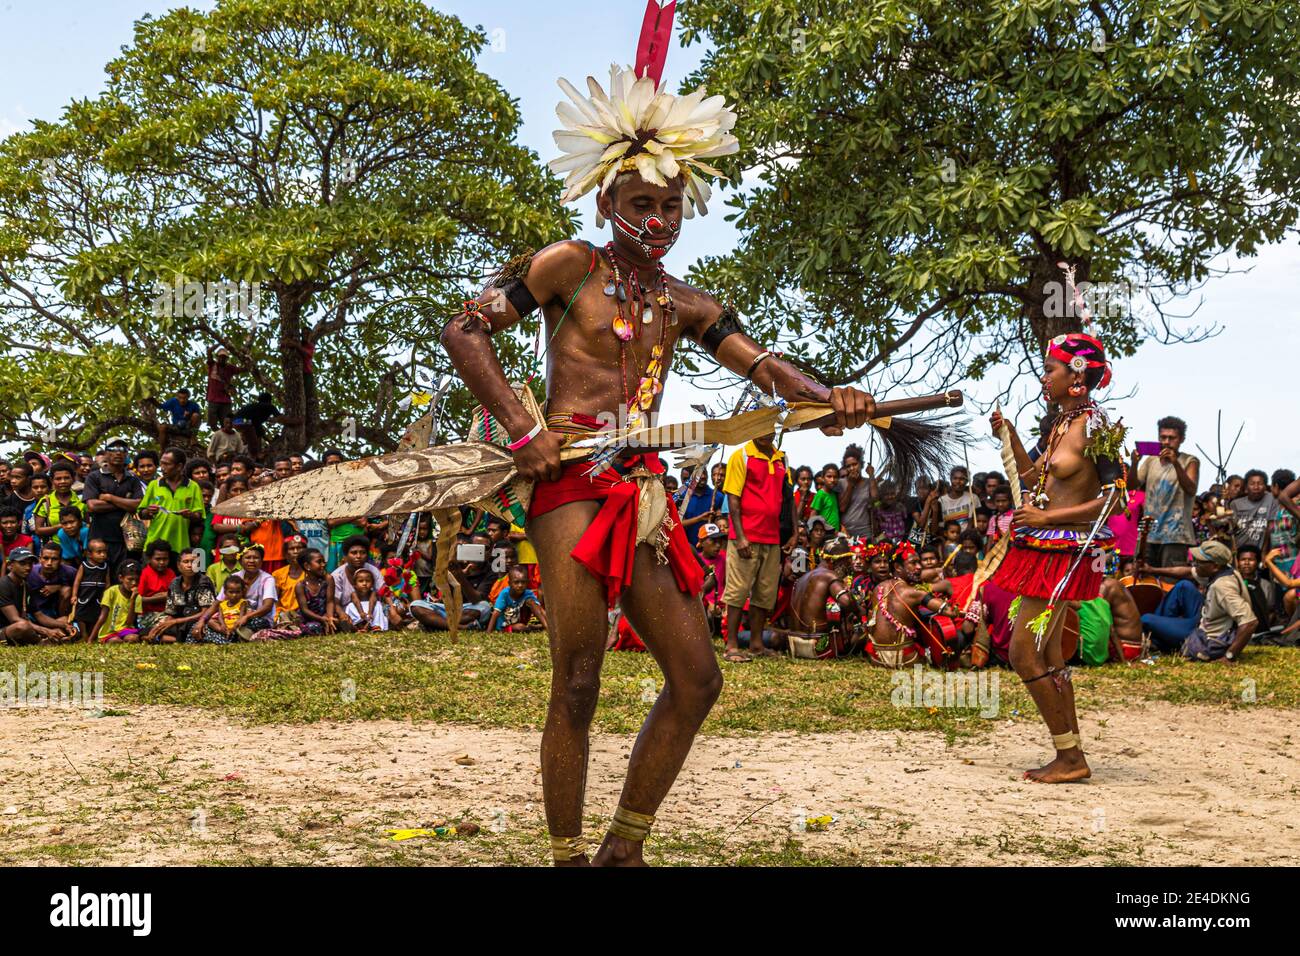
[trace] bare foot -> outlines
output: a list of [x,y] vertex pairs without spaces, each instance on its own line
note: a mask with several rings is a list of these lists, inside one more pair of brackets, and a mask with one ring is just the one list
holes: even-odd
[[1059,751],[1055,759],[1045,766],[1024,772],[1024,778],[1034,782],[1045,783],[1064,783],[1077,782],[1090,777],[1091,771],[1080,748],[1072,748],[1067,751]]
[[642,867],[647,866],[642,857],[643,843],[626,840],[608,833],[592,861],[592,866],[615,867]]

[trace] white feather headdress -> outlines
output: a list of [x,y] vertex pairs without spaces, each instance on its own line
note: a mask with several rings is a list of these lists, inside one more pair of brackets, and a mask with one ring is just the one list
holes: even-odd
[[[591,97],[585,97],[563,77],[557,82],[572,103],[560,101],[555,111],[564,128],[553,132],[554,141],[563,154],[548,164],[554,173],[566,173],[564,202],[574,201],[598,185],[602,193],[622,171],[637,171],[644,181],[662,186],[677,176],[683,176],[686,197],[685,216],[691,218],[695,207],[704,216],[711,190],[701,173],[722,177],[721,172],[701,159],[733,154],[740,148],[731,131],[737,119],[721,95],[706,98],[704,88],[680,97],[666,91],[647,76],[638,78],[632,69],[611,65],[608,95],[594,77],[586,78]],[[597,212],[597,225],[605,224]]]

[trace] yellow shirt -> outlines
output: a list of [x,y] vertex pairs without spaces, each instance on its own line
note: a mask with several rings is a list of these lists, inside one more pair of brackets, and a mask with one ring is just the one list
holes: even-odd
[[[534,547],[528,539],[525,538],[514,542],[516,549],[518,563],[522,565],[530,565],[538,563],[537,555]],[[523,533],[525,529],[517,525],[512,524],[510,529],[511,533],[518,534]]]
[[278,591],[278,602],[276,616],[277,620],[287,619],[287,615],[298,612],[299,608],[296,592],[296,584],[305,577],[305,572],[300,568],[290,565],[285,565],[272,573]]
[[[119,585],[115,585],[108,588],[105,592],[101,602],[101,607],[107,610],[108,614],[102,627],[99,632],[101,637],[119,630],[125,627],[131,607],[132,599],[126,596]],[[142,613],[142,602],[137,592],[133,597],[137,614]]]

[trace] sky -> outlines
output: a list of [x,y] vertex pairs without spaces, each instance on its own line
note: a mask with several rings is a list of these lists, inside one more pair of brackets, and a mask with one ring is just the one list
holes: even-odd
[[[1156,419],[1172,413],[1188,421],[1187,451],[1199,444],[1216,458],[1216,420],[1222,412],[1224,451],[1244,425],[1230,470],[1291,468],[1300,472],[1300,434],[1291,402],[1296,398],[1300,349],[1300,245],[1294,236],[1244,262],[1227,256],[1216,264],[1234,271],[1209,281],[1186,301],[1171,303],[1172,311],[1193,312],[1197,325],[1220,327],[1220,334],[1200,344],[1168,346],[1151,343],[1116,364],[1112,398],[1099,397],[1131,427],[1130,440],[1156,440]],[[480,67],[520,101],[523,122],[520,139],[545,161],[557,154],[550,133],[557,125],[553,107],[563,96],[553,80],[562,75],[579,86],[589,73],[604,81],[611,61],[631,62],[644,5],[643,0],[614,0],[597,6],[572,0],[433,0],[432,6],[485,28],[492,41],[480,56]],[[0,0],[0,137],[26,128],[33,118],[54,119],[71,99],[96,95],[103,87],[103,65],[131,40],[133,20],[146,13],[160,14],[180,3],[123,0]],[[727,251],[737,242],[737,232],[722,217],[722,197],[716,195],[711,216],[690,220],[665,263],[670,272],[682,276],[700,256]],[[691,403],[732,401],[738,389],[708,393],[670,376],[660,422],[697,418]],[[808,432],[785,436],[783,446],[794,462],[816,466],[839,459],[846,440]],[[972,416],[967,454],[973,471],[1001,467],[984,418]],[[675,45],[668,54],[665,78],[672,87],[698,64],[704,47]],[[991,401],[1001,390],[1008,375],[997,371],[985,381],[960,383],[971,399]],[[590,194],[577,204],[584,224],[580,237],[601,244],[609,237],[594,227],[594,200]],[[1031,428],[1039,411],[1031,404],[1017,419],[1023,434]],[[190,8],[210,9],[209,0],[190,0]]]

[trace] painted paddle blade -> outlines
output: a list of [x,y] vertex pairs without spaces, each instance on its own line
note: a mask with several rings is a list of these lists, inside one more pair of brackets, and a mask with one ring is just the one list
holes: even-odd
[[480,442],[467,442],[397,453],[328,466],[250,491],[237,499],[218,503],[218,513],[239,518],[285,519],[300,518],[332,518],[422,511],[468,504],[495,492],[515,475],[513,457],[507,448]]

